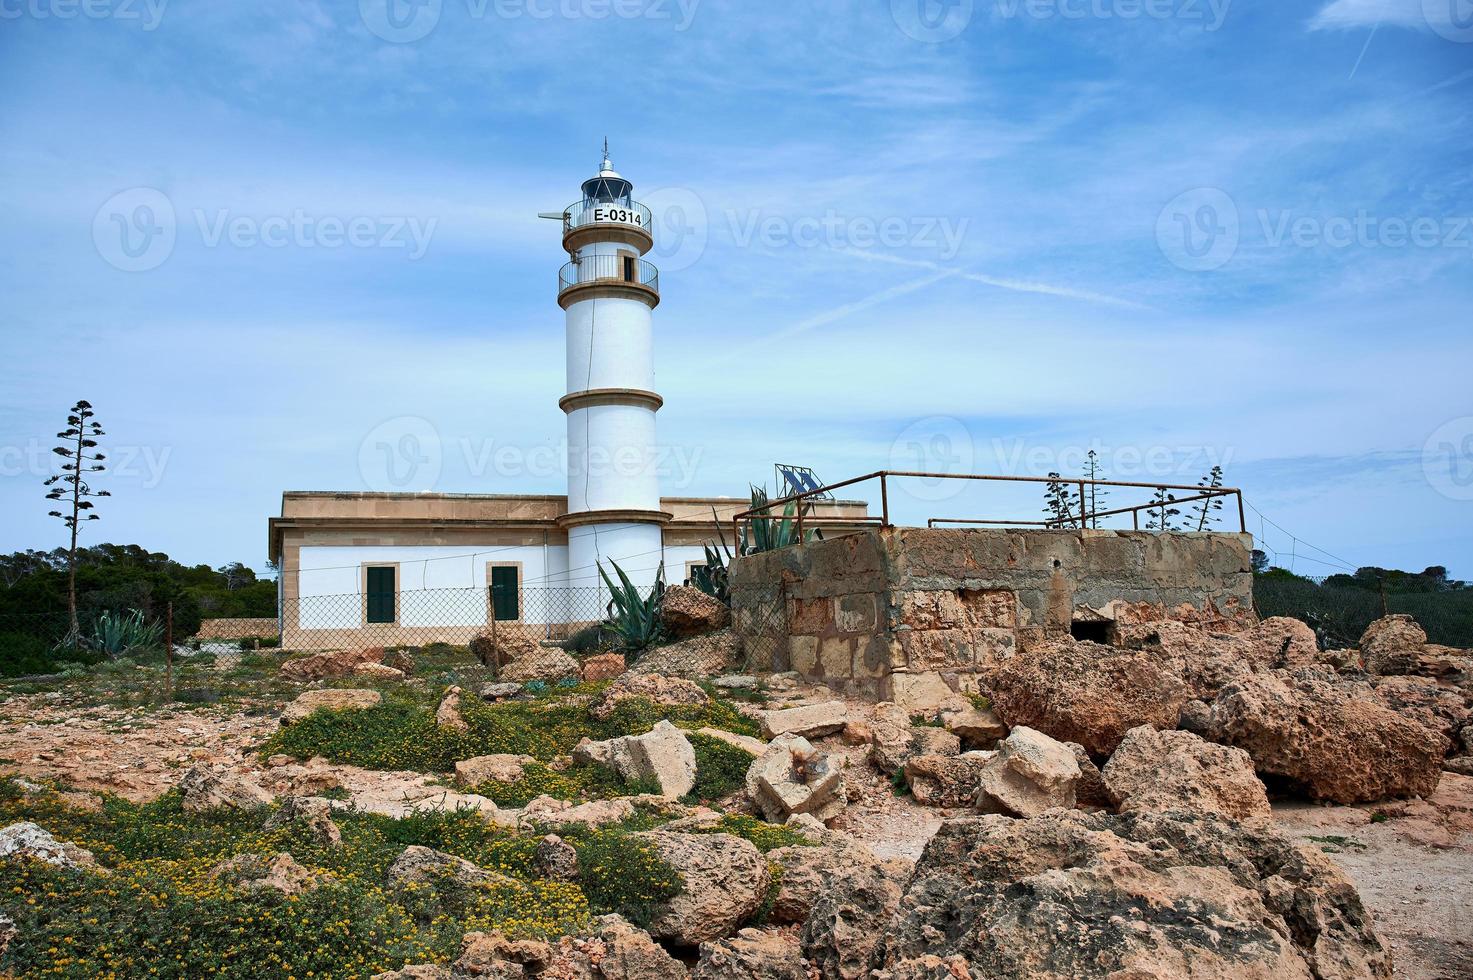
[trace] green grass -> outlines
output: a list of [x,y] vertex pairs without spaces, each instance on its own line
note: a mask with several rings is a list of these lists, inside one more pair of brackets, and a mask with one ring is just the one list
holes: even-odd
[[661,707],[641,698],[621,701],[607,720],[591,718],[583,699],[559,696],[491,705],[469,698],[462,701],[462,714],[468,726],[463,730],[437,728],[432,707],[391,694],[382,705],[369,709],[316,713],[274,734],[262,751],[264,756],[280,753],[303,759],[321,755],[332,761],[376,769],[448,772],[458,760],[496,753],[527,755],[544,762],[569,753],[584,736],[596,740],[648,732],[661,718],[692,727],[712,726],[744,734],[756,734],[755,725],[724,702],[715,701],[703,706]]
[[720,739],[693,732],[686,732],[695,752],[697,771],[696,783],[685,799],[692,802],[708,802],[718,800],[744,787],[746,774],[753,763],[753,755]]
[[627,783],[610,769],[595,765],[573,766],[559,773],[538,762],[524,766],[522,778],[512,783],[489,781],[476,786],[472,791],[493,800],[499,807],[523,807],[537,797],[545,795],[565,801],[579,802],[659,792],[659,786],[654,781]]
[[[423,813],[400,819],[344,811],[335,817],[344,838],[340,847],[321,844],[299,825],[263,830],[270,807],[255,813],[185,814],[176,792],[144,805],[107,797],[100,814],[61,806],[52,798],[23,795],[9,780],[0,782],[0,823],[33,820],[57,837],[91,849],[109,874],[60,869],[32,861],[0,861],[0,906],[15,919],[20,932],[0,963],[0,974],[29,977],[94,977],[140,975],[171,977],[363,977],[411,962],[449,962],[466,930],[497,929],[514,936],[554,936],[584,929],[594,915],[613,911],[639,922],[682,887],[678,874],[630,834],[637,826],[565,830],[579,854],[583,877],[579,885],[542,880],[536,876],[534,854],[539,835],[513,833],[471,812]],[[325,885],[296,899],[238,891],[209,874],[218,862],[239,853],[271,855],[282,850],[328,879]],[[387,866],[411,843],[458,855],[513,879],[510,883],[469,887],[446,883],[395,889],[384,884]]]
[[785,826],[770,824],[747,815],[730,813],[724,815],[720,821],[705,832],[730,834],[748,840],[763,854],[782,847],[799,846],[816,846],[814,842],[799,831]]

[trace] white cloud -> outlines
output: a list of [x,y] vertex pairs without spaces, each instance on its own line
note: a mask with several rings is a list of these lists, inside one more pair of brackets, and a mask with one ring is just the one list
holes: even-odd
[[1309,30],[1353,30],[1367,27],[1394,26],[1423,30],[1430,29],[1429,17],[1435,15],[1450,18],[1450,0],[1332,0],[1310,20]]

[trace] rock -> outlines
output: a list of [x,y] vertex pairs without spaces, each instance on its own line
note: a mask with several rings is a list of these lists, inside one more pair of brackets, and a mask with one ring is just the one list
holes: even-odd
[[292,897],[314,889],[323,883],[323,876],[297,863],[288,852],[279,852],[269,859],[256,854],[240,854],[218,864],[211,870],[211,876],[243,891],[273,890]]
[[1463,693],[1455,687],[1443,684],[1431,677],[1413,676],[1378,676],[1371,679],[1376,699],[1397,713],[1426,727],[1452,738],[1470,721],[1470,712]]
[[1366,672],[1387,675],[1415,673],[1427,639],[1425,631],[1410,615],[1392,614],[1372,622],[1362,635],[1359,646]]
[[47,785],[39,784],[18,776],[12,776],[10,781],[12,786],[20,790],[28,797],[40,797],[65,807],[92,813],[101,813],[103,809],[103,798],[95,793],[59,790]]
[[869,744],[873,741],[874,731],[869,722],[851,719],[846,724],[840,735],[842,743],[849,746],[861,746]]
[[576,848],[557,835],[548,833],[539,841],[534,852],[534,859],[540,875],[547,879],[570,882],[576,881],[579,875],[578,856]]
[[716,631],[727,627],[731,621],[731,612],[726,604],[702,591],[691,586],[675,585],[665,589],[661,605],[661,616],[668,634],[678,640],[682,640]]
[[1215,723],[1211,706],[1200,700],[1194,699],[1184,704],[1179,717],[1177,727],[1206,739],[1211,739],[1215,730]]
[[403,680],[406,675],[403,670],[379,663],[370,663],[357,664],[352,671],[352,677],[373,681],[388,682]]
[[378,691],[361,689],[321,689],[305,691],[284,708],[280,717],[280,724],[286,725],[303,720],[317,710],[358,710],[375,707],[382,703],[382,696]]
[[812,826],[797,826],[801,820],[812,820],[805,815],[791,819],[788,825],[800,830],[813,841],[813,845],[797,845],[774,849],[766,855],[768,862],[781,869],[781,884],[769,916],[774,923],[802,923],[807,920],[820,895],[832,887],[832,880],[880,868],[897,878],[903,878],[909,871],[902,861],[882,862],[864,845],[845,835],[825,829],[822,824],[812,821]]
[[644,650],[630,669],[639,674],[655,674],[702,678],[730,671],[741,661],[740,640],[731,628]]
[[13,860],[17,858],[28,858],[59,867],[75,868],[80,867],[97,868],[95,857],[91,851],[69,842],[59,841],[37,824],[30,822],[17,822],[0,829],[0,860]]
[[628,783],[652,780],[659,786],[661,795],[668,799],[675,799],[690,792],[696,781],[696,763],[694,750],[685,734],[667,720],[661,720],[649,732],[635,736],[622,736],[600,742],[584,742],[573,750],[574,763],[598,765],[613,769]]
[[548,977],[600,978],[604,980],[686,980],[688,975],[684,967],[646,932],[633,926],[617,915],[607,915],[600,918],[588,948],[569,955],[570,940],[563,940],[549,969],[542,975]]
[[814,739],[843,730],[848,718],[847,707],[840,701],[827,701],[809,705],[763,712],[758,718],[765,738],[772,739],[787,733]]
[[869,976],[868,967],[871,954],[884,936],[901,898],[903,879],[884,866],[859,867],[849,874],[829,876],[800,933],[801,950],[821,977],[830,980],[858,980]]
[[536,761],[532,756],[498,753],[458,761],[454,764],[455,782],[460,786],[470,788],[489,782],[508,784],[518,782],[523,776],[525,766]]
[[698,734],[721,741],[738,748],[742,749],[755,757],[760,756],[767,750],[767,743],[755,737],[741,735],[724,730],[710,727],[704,727],[697,730]]
[[433,883],[439,879],[448,877],[462,884],[516,884],[515,879],[482,868],[467,860],[420,845],[409,845],[395,860],[386,873],[389,885],[402,885],[412,883]]
[[1101,771],[1083,746],[1073,741],[1064,743],[1073,753],[1080,772],[1080,778],[1075,787],[1076,806],[1092,808],[1109,808],[1114,805],[1107,792]]
[[1367,685],[1347,682],[1324,668],[1257,673],[1224,688],[1213,704],[1217,740],[1247,750],[1260,776],[1273,778],[1314,798],[1343,803],[1368,802],[1396,796],[1429,796],[1438,784],[1446,741],[1441,735],[1403,717],[1376,701]]
[[460,731],[467,730],[468,726],[460,711],[462,692],[461,688],[457,686],[450,686],[444,693],[435,713],[435,723],[437,728]]
[[725,833],[687,834],[655,830],[634,835],[635,839],[652,846],[657,856],[680,873],[684,883],[683,890],[658,908],[648,930],[652,936],[682,946],[694,946],[729,935],[757,910],[771,885],[766,860],[750,842]]
[[331,651],[288,660],[282,663],[278,669],[281,676],[289,680],[305,682],[350,676],[358,666],[367,663],[382,663],[386,653],[380,646],[349,651]]
[[541,648],[538,638],[515,624],[498,624],[494,633],[489,629],[481,631],[470,640],[469,651],[483,665],[494,668],[504,666],[519,658],[536,653]]
[[977,707],[967,700],[959,698],[941,706],[939,718],[944,728],[961,739],[964,744],[974,748],[989,748],[1008,735],[1008,728],[990,707]]
[[182,797],[182,809],[187,813],[202,813],[218,809],[249,811],[271,804],[273,797],[257,785],[230,771],[197,764],[185,772],[178,784]]
[[495,682],[483,684],[479,690],[479,695],[484,700],[493,702],[500,701],[516,697],[522,691],[522,685],[517,682]]
[[548,796],[539,796],[527,804],[521,811],[517,819],[518,829],[532,829],[542,826],[558,826],[574,824],[592,827],[621,822],[634,816],[635,810],[632,800],[625,798],[593,801],[575,806]]
[[598,701],[590,707],[589,715],[598,720],[608,720],[621,701],[629,699],[646,699],[659,707],[699,707],[709,703],[709,697],[698,685],[686,679],[652,674],[637,674],[631,673],[620,677],[603,692]]
[[941,704],[954,697],[955,693],[937,672],[893,673],[889,679],[889,699],[907,711],[919,713],[933,711]]
[[19,931],[12,917],[6,914],[0,914],[0,957],[7,952],[10,945],[18,935]]
[[[1055,810],[1024,821],[986,815],[947,821],[927,845],[895,913],[871,962],[880,978],[986,977],[992,980],[1164,980],[1250,978],[1254,980],[1365,980],[1391,977],[1391,964],[1351,883],[1332,861],[1312,847],[1293,844],[1264,824],[1241,825],[1202,814],[1139,812],[1117,815]],[[951,964],[949,971],[926,972],[937,961]]]
[[1031,656],[1011,658],[995,671],[988,685],[995,711],[1010,727],[1027,726],[1059,740],[1078,742],[1091,753],[1103,756],[1112,753],[1128,731],[1143,724],[1165,729],[1174,728],[1191,693],[1184,682],[1158,665],[1148,653],[1115,649],[1088,642],[1064,641],[1048,646]]
[[586,658],[580,665],[580,677],[583,682],[590,683],[612,680],[623,674],[626,668],[625,657],[619,653],[605,653]]
[[1462,756],[1445,759],[1443,763],[1443,771],[1465,776],[1473,776],[1473,756]]
[[915,802],[925,806],[948,807],[969,807],[976,801],[982,767],[995,753],[984,751],[977,751],[954,756],[926,755],[912,757],[904,765],[903,772]]
[[735,690],[756,689],[761,681],[754,675],[746,674],[731,674],[713,678],[711,682],[712,686],[726,690]]
[[405,966],[398,970],[384,972],[373,975],[369,980],[453,980],[451,972],[445,967],[434,964],[415,964]]
[[899,772],[910,758],[921,755],[936,755],[953,756],[960,753],[961,743],[957,736],[943,729],[923,726],[912,728],[909,712],[901,706],[891,703],[882,703],[876,706],[871,726],[872,731],[870,755],[871,762],[882,772],[889,776]]
[[1182,810],[1240,821],[1267,821],[1272,817],[1264,786],[1256,776],[1251,758],[1241,749],[1209,743],[1191,733],[1179,731],[1161,732],[1147,726],[1130,731],[1102,772],[1111,802],[1122,810]]
[[792,814],[808,814],[822,822],[834,819],[845,807],[845,798],[842,768],[800,735],[782,734],[772,741],[761,756],[753,762],[746,776],[746,792],[754,807],[770,822],[784,823]]
[[267,819],[263,828],[268,830],[297,825],[305,827],[317,843],[329,846],[341,844],[341,832],[331,817],[332,809],[330,801],[321,797],[288,796],[283,801],[279,809]]
[[459,956],[452,965],[451,977],[483,977],[492,980],[505,980],[540,974],[553,958],[553,949],[549,943],[535,939],[510,939],[499,932],[468,932],[462,938]]
[[808,972],[797,943],[779,933],[746,927],[731,938],[701,944],[699,959],[691,980],[808,980]]
[[1073,808],[1076,803],[1075,789],[1081,774],[1073,752],[1068,746],[1026,726],[1017,726],[999,745],[998,751],[983,764],[978,775],[977,807],[980,811],[1026,817],[1035,816],[1053,807]]
[[564,650],[554,647],[539,647],[534,651],[520,656],[501,670],[500,677],[507,681],[556,683],[561,680],[580,677],[580,667],[577,661]]

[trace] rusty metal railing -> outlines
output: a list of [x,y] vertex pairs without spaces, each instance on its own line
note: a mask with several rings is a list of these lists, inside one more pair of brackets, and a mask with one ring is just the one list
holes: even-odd
[[[1098,519],[1131,514],[1134,529],[1140,530],[1140,512],[1161,511],[1178,505],[1225,498],[1235,498],[1241,531],[1246,532],[1246,515],[1242,492],[1240,488],[1069,478],[965,474],[945,474],[884,470],[784,497],[733,515],[734,540],[740,540],[742,523],[760,520],[793,521],[797,530],[796,540],[802,541],[804,527],[877,523],[882,527],[891,527],[888,487],[891,479],[920,479],[1061,485],[1079,489],[1080,513],[1044,520],[1008,520],[985,518],[929,518],[926,526],[969,525],[1063,529],[1097,526]],[[805,516],[805,501],[842,489],[876,480],[880,483],[881,513],[880,517]],[[1090,512],[1086,508],[1088,487],[1152,490],[1163,496],[1173,491],[1190,492],[1191,496],[1152,500],[1138,505]],[[790,504],[794,504],[794,515],[771,514],[772,507],[784,508]]]

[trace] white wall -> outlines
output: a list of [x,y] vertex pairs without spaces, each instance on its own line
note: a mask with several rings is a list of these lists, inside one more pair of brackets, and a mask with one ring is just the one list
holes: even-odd
[[654,391],[651,309],[641,300],[617,298],[597,298],[575,303],[566,310],[566,341],[567,393],[604,388],[624,388]]
[[[521,562],[524,593],[558,581],[568,567],[568,546],[561,544],[546,546],[355,546],[303,547],[300,551],[299,603],[287,605],[287,617],[296,612],[301,629],[345,629],[362,625],[362,564],[399,563],[397,583],[400,594],[400,626],[472,626],[487,622],[485,601],[489,584],[488,562]],[[522,619],[527,622],[563,621],[560,613],[538,597],[526,595]]]
[[635,405],[597,405],[575,410],[568,415],[568,504],[570,513],[592,510],[623,509],[658,510],[660,505],[658,462],[655,454],[656,416],[650,409]]

